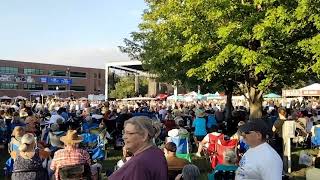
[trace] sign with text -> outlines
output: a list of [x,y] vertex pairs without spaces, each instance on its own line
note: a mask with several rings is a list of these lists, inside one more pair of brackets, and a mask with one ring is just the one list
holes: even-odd
[[43,77],[42,77],[41,76],[40,81],[41,83],[45,83],[56,84],[72,84],[72,79],[60,78]]

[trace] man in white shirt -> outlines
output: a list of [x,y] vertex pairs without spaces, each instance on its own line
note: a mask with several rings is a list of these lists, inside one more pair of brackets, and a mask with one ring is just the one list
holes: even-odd
[[269,144],[265,142],[267,133],[267,127],[263,121],[259,120],[255,120],[247,123],[239,127],[240,132],[241,131],[245,141],[251,147],[243,156],[240,161],[239,166],[236,172],[236,180],[282,180],[283,163],[279,155]]

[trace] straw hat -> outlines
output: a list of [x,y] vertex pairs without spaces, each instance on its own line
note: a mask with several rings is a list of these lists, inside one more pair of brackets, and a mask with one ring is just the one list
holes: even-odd
[[75,130],[68,130],[66,135],[61,137],[60,140],[61,141],[65,144],[76,144],[80,143],[83,139],[83,137],[78,135],[77,136],[77,131]]

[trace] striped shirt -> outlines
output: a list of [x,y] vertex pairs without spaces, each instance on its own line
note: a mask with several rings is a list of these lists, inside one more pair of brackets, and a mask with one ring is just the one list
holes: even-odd
[[66,147],[66,148],[59,150],[56,153],[55,151],[54,157],[49,168],[55,171],[55,176],[57,180],[59,179],[59,171],[58,173],[59,168],[69,166],[82,164],[86,164],[86,163],[90,165],[90,157],[88,152],[82,149],[70,147]]

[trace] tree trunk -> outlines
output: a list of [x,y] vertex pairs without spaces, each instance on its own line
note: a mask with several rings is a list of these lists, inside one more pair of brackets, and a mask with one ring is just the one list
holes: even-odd
[[252,87],[251,86],[249,93],[249,105],[250,111],[249,120],[251,120],[260,119],[262,116],[262,91],[259,90]]
[[227,98],[225,110],[226,111],[225,114],[225,120],[229,122],[231,120],[232,116],[232,92],[228,91],[226,91]]

